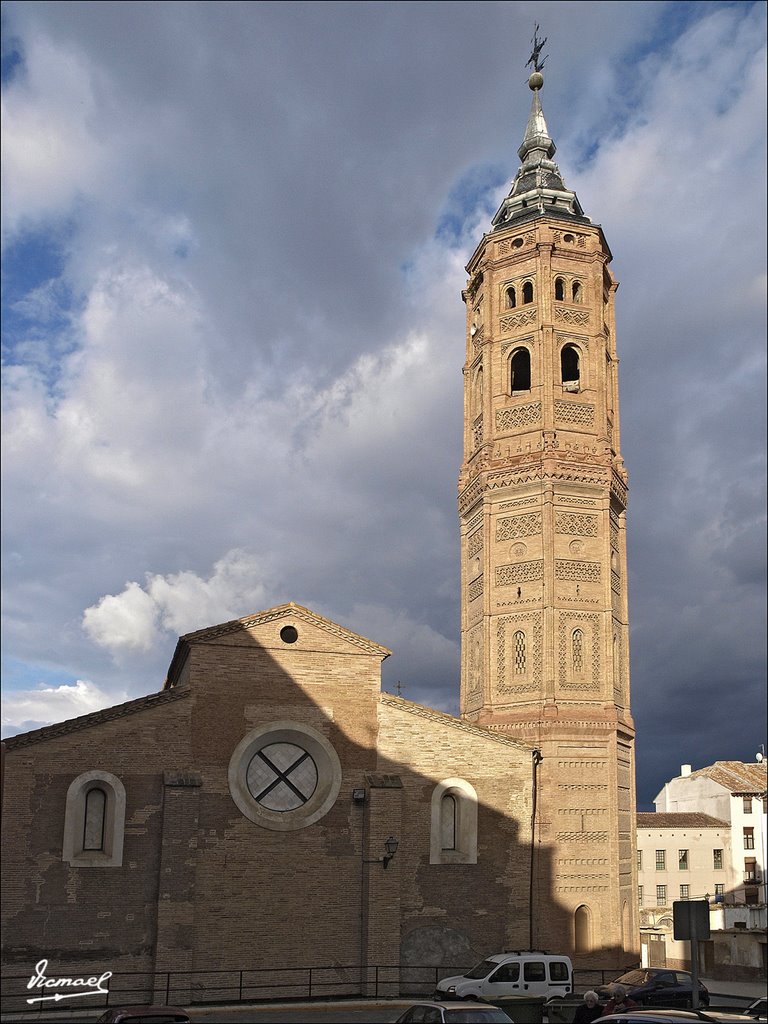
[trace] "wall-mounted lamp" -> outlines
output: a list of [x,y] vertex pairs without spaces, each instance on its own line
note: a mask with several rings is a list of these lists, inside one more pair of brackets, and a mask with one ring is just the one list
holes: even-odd
[[354,803],[364,803],[366,799],[366,792],[365,788],[355,788],[352,792],[352,799]]
[[399,841],[391,835],[384,841],[385,853],[382,857],[363,860],[363,864],[381,863],[385,870],[394,856],[399,846]]
[[385,870],[394,856],[398,848],[399,842],[395,837],[390,835],[385,842],[385,847],[386,853],[384,856],[382,862]]

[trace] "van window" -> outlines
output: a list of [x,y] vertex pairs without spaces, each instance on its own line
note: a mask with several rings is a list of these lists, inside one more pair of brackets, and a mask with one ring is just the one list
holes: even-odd
[[474,980],[485,978],[496,965],[496,961],[484,960],[478,964],[463,977]]
[[550,980],[558,982],[567,982],[569,979],[569,974],[568,965],[563,961],[552,961],[549,966],[550,972]]
[[535,962],[531,961],[524,964],[524,980],[530,982],[546,981],[546,972],[544,962]]
[[518,962],[511,962],[513,963],[504,964],[489,978],[489,982],[498,983],[518,982],[520,973],[520,966]]

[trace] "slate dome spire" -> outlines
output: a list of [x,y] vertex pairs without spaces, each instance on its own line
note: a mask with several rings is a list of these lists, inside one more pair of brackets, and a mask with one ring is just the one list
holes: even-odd
[[548,131],[539,95],[544,83],[542,68],[547,58],[539,59],[541,49],[546,41],[537,39],[538,24],[533,42],[533,52],[528,62],[534,69],[527,82],[534,95],[523,141],[518,150],[521,165],[512,184],[511,190],[492,220],[493,229],[498,230],[515,223],[546,214],[571,220],[578,219],[589,223],[574,192],[567,189],[558,166],[552,159],[556,151],[556,146]]

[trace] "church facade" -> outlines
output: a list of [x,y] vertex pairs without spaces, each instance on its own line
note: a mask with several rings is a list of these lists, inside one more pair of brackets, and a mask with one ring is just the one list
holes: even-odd
[[[181,637],[162,690],[129,703],[11,738],[3,746],[3,955],[7,976],[29,976],[44,957],[58,976],[129,972],[137,980],[131,1001],[155,995],[162,975],[179,1001],[298,994],[291,987],[312,967],[321,993],[395,993],[425,981],[419,967],[449,974],[501,949],[545,948],[572,955],[575,964],[615,967],[637,960],[633,736],[629,704],[625,534],[626,478],[619,446],[618,392],[610,250],[560,176],[539,100],[541,74],[533,71],[533,104],[512,189],[468,264],[464,458],[459,489],[462,559],[461,716],[453,717],[380,691],[380,666],[388,650],[293,602]],[[240,971],[238,994],[233,992],[215,971]]]

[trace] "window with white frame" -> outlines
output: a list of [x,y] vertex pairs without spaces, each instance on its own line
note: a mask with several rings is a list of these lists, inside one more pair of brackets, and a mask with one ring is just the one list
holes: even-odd
[[745,827],[743,830],[743,844],[745,849],[755,849],[754,836],[754,827]]
[[64,834],[62,852],[62,860],[76,867],[118,867],[122,865],[126,802],[125,790],[121,781],[111,773],[99,770],[93,770],[80,775],[69,785],[64,812]]
[[743,796],[743,813],[748,814],[752,813],[752,796]]
[[666,851],[662,849],[663,850],[655,850],[655,862],[656,870],[666,870]]
[[688,884],[680,884],[680,900],[688,900],[690,897],[690,888]]
[[688,860],[688,849],[679,850],[679,870],[688,870],[689,865]]
[[465,780],[458,778],[451,778],[441,781],[433,790],[431,802],[430,864],[444,864],[457,863],[472,864],[477,863],[477,795],[473,786]]
[[666,905],[667,899],[667,885],[656,885],[656,897],[657,905],[662,906]]
[[713,849],[713,867],[718,870],[723,868],[723,849]]

